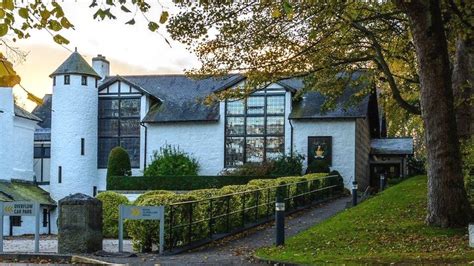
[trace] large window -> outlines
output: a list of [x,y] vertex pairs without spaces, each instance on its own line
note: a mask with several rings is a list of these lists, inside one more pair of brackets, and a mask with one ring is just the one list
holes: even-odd
[[99,136],[98,159],[98,164],[99,168],[106,168],[110,151],[116,146],[120,146],[127,150],[130,157],[132,168],[139,168],[140,150],[140,98],[99,98]]
[[235,167],[243,164],[247,162],[260,162],[278,157],[284,153],[284,136],[285,114],[285,94],[281,91],[266,90],[259,92],[253,94],[245,100],[227,101],[226,106],[225,152],[225,167]]

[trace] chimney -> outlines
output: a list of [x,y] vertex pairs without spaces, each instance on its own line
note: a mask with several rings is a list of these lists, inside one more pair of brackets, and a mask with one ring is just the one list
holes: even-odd
[[105,79],[104,78],[110,75],[110,64],[106,57],[100,54],[97,55],[97,56],[92,59],[92,66],[94,70],[98,73],[101,78],[101,81]]

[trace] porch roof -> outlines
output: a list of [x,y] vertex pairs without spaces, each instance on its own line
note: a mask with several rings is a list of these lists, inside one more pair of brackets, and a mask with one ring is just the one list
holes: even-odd
[[371,154],[378,155],[409,155],[413,154],[413,138],[409,137],[405,137],[401,138],[391,138],[371,139]]

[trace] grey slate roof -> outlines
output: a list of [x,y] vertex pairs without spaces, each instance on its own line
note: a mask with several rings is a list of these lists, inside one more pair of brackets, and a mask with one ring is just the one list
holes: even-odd
[[95,71],[77,51],[75,51],[49,76],[51,77],[63,74],[73,74],[93,76],[93,77],[100,78],[100,77]]
[[40,118],[33,114],[16,105],[14,105],[14,112],[15,116],[24,118],[26,119],[40,122],[41,120]]
[[367,117],[370,95],[365,96],[363,99],[352,103],[350,98],[356,91],[351,88],[347,88],[341,96],[336,100],[335,107],[328,109],[324,109],[324,104],[326,101],[326,97],[318,92],[305,92],[301,100],[293,102],[292,110],[289,116],[290,119],[320,119],[343,118],[350,118]]
[[52,100],[52,95],[50,94],[46,94],[43,98],[43,104],[37,106],[33,109],[32,113],[43,120],[37,125],[43,128],[51,128],[51,120]]
[[[198,121],[217,121],[219,118],[219,108],[218,104],[206,105],[201,102],[206,96],[220,88],[241,78],[241,75],[229,75],[218,78],[192,79],[184,75],[146,75],[144,76],[122,76],[122,78],[134,85],[138,86],[156,98],[160,99],[161,103],[153,107],[144,118],[143,122],[153,123],[158,122]],[[114,76],[104,80],[104,84],[106,84]]]
[[371,139],[371,154],[378,155],[409,155],[413,154],[413,138],[407,137],[409,138],[393,138]]

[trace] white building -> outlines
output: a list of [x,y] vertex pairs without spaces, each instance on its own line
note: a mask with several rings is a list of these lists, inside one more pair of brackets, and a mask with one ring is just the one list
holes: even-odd
[[[178,146],[182,150],[193,155],[199,162],[201,175],[217,175],[223,170],[251,162],[257,163],[284,155],[300,154],[305,156],[305,167],[314,160],[325,160],[332,169],[340,172],[347,188],[356,179],[362,189],[370,185],[377,186],[378,173],[385,171],[392,175],[405,176],[406,157],[413,152],[411,139],[381,139],[385,130],[380,118],[377,93],[370,93],[354,105],[346,105],[357,89],[348,88],[338,100],[335,109],[323,110],[324,96],[316,92],[297,93],[304,87],[301,79],[281,80],[257,91],[245,100],[223,101],[207,106],[200,101],[213,92],[233,89],[245,83],[246,78],[238,74],[223,77],[195,80],[182,75],[162,75],[124,76],[110,75],[110,65],[106,58],[100,55],[92,59],[92,67],[75,51],[51,76],[53,80],[53,95],[46,95],[42,106],[38,106],[32,113],[42,119],[35,133],[34,156],[35,181],[56,201],[72,193],[80,192],[91,195],[106,189],[106,169],[108,156],[111,149],[119,145],[126,149],[130,155],[133,175],[141,175],[153,152],[168,144]],[[53,234],[56,230],[54,221],[50,226]],[[57,214],[54,209],[51,214],[53,222]]]

